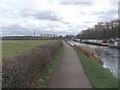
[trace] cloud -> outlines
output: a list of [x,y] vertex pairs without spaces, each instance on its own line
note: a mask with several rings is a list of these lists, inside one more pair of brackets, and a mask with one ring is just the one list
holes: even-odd
[[56,11],[46,10],[39,11],[35,10],[37,11],[29,9],[24,9],[26,10],[21,10],[21,12],[20,12],[23,17],[32,17],[36,19],[45,20],[58,21],[62,20],[62,17],[55,12]]
[[30,33],[29,34],[30,30],[29,31],[29,32],[26,31],[28,30],[24,28],[17,24],[12,24],[14,25],[7,26],[3,26],[2,29],[2,36],[9,36],[13,35],[11,36],[16,35],[29,35]]
[[49,1],[51,0],[25,0],[27,1],[21,0],[10,0],[12,1],[6,0],[2,0],[2,3],[0,0],[0,23],[2,23],[2,27],[4,27],[4,30],[2,30],[4,36],[7,35],[28,35],[33,34],[33,30],[36,30],[36,34],[46,33],[64,34],[76,34],[80,32],[81,30],[86,29],[93,26],[99,22],[104,22],[116,19],[116,18],[118,14],[117,12],[118,10],[117,4],[119,3],[108,0],[101,0],[100,2],[96,0],[93,1],[89,0],[52,0],[52,2]]
[[[33,33],[35,29],[35,31],[37,36],[41,35],[39,34],[44,34],[48,33],[61,35],[72,34],[77,34],[77,31],[75,30],[71,30],[73,29],[69,28],[69,26],[64,25],[64,28],[62,24],[63,23],[47,23],[49,24],[45,25],[44,24],[39,27],[35,28],[29,28],[32,26],[27,25],[29,26],[24,27],[23,25],[15,24],[4,26],[2,28],[2,36],[24,36],[25,35],[30,36],[35,34]],[[63,31],[64,29],[64,33]]]
[[61,1],[60,4],[65,5],[79,5],[84,6],[88,6],[94,4],[91,2],[86,2],[74,1]]
[[104,21],[104,22],[113,20],[118,19],[118,4],[116,3],[112,3],[111,6],[112,7],[105,11],[93,11],[92,14],[98,16],[98,17],[100,21]]
[[[101,20],[102,21],[109,21],[113,20],[118,19],[117,15],[118,17],[118,10],[111,10],[107,12],[106,12],[103,14],[99,15],[99,17]],[[111,19],[110,20],[110,18],[111,18]]]
[[42,11],[35,13],[34,17],[38,19],[42,19],[46,20],[57,21],[61,20],[61,17],[59,15],[58,16],[56,12],[48,10],[44,11]]
[[26,18],[26,17],[30,17],[34,15],[36,12],[35,10],[29,9],[22,9],[19,13],[20,15]]

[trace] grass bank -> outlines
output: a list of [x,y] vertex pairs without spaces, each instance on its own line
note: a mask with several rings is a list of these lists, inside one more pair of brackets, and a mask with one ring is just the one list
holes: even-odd
[[1,44],[2,42],[1,46],[2,44],[2,56],[14,56],[20,54],[29,50],[36,47],[41,45],[45,45],[53,43],[57,41],[58,40],[2,40]]
[[47,70],[47,72],[43,75],[41,77],[38,81],[38,85],[37,88],[47,88],[46,81],[49,80],[49,79],[53,73],[53,71],[54,73],[56,69],[60,63],[63,57],[64,50],[64,46],[62,46],[60,50],[57,52],[53,62],[52,63]]
[[104,69],[102,65],[97,63],[97,62],[92,60],[84,54],[79,50],[76,48],[75,49],[75,50],[77,53],[83,66],[84,70],[90,81],[94,89],[95,88],[118,88],[118,81],[116,77],[110,72],[106,69],[105,68]]

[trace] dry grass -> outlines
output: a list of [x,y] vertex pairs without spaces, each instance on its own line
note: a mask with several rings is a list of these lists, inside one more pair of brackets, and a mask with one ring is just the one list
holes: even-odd
[[26,52],[20,55],[12,57],[9,57],[3,58],[3,68],[2,66],[3,71],[2,74],[3,72],[3,77],[2,77],[3,79],[2,84],[3,88],[31,88],[36,87],[37,81],[43,73],[45,73],[46,70],[51,63],[54,59],[54,55],[55,56],[57,51],[61,48],[62,44],[62,41],[58,41],[58,42],[50,44],[51,45],[46,45],[40,46],[31,50],[28,52]]
[[99,58],[95,56],[95,52],[90,48],[86,46],[82,46],[74,45],[74,47],[78,48],[78,49],[84,53],[84,54],[90,58],[92,58],[90,59],[98,62],[98,63],[103,65],[103,61]]

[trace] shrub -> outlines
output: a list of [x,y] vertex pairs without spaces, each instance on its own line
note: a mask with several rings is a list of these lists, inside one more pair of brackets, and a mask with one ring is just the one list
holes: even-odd
[[56,53],[60,48],[62,45],[62,41],[59,41],[55,43],[49,45],[39,46],[31,50],[30,51],[17,56],[11,57],[4,57],[3,60],[3,68],[2,66],[3,71],[2,74],[3,72],[2,79],[3,79],[2,84],[3,88],[31,88],[36,87],[36,85],[37,81],[42,74],[45,73],[46,70],[51,63],[54,58],[54,57]]
[[86,46],[81,46],[75,45],[73,46],[77,48],[81,51],[87,56],[91,58],[91,60],[97,61],[98,63],[103,65],[103,61],[99,58],[95,56],[95,52],[90,48]]

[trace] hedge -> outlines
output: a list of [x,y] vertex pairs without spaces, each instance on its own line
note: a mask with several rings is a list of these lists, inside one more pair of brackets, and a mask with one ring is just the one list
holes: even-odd
[[55,43],[51,43],[53,44],[47,45],[39,46],[29,51],[30,52],[23,53],[17,56],[11,57],[5,57],[3,58],[2,75],[2,84],[3,88],[32,88],[36,87],[37,81],[44,72],[45,74],[45,72],[48,67],[52,62],[54,59],[54,57],[56,53],[60,48],[62,45],[62,41],[58,41]]

